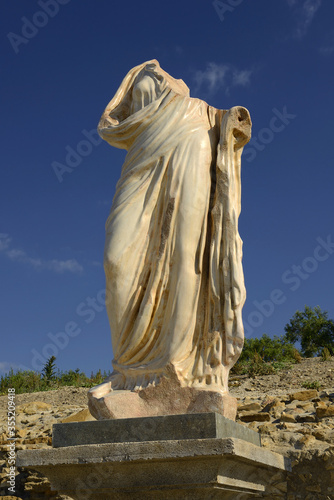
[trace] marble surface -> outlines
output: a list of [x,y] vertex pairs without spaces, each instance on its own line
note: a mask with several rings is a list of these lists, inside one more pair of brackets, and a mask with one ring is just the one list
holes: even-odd
[[157,386],[173,371],[182,387],[227,395],[228,390],[228,373],[239,357],[243,344],[242,308],[246,297],[242,266],[242,242],[238,232],[238,219],[241,207],[241,191],[240,174],[242,149],[250,139],[251,123],[248,111],[239,105],[228,110],[215,109],[203,101],[189,96],[189,89],[183,81],[174,79],[164,71],[155,59],[133,68],[125,77],[120,87],[102,115],[98,128],[99,133],[111,146],[126,149],[127,153],[106,226],[104,261],[106,280],[106,302],[112,338],[114,372],[104,384],[90,390],[89,397],[98,419],[99,404],[113,397],[113,392],[125,390],[137,393],[147,388]]

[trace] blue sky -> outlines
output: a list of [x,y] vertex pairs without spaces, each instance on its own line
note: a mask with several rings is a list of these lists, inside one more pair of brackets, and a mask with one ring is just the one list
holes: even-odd
[[253,123],[253,139],[244,152],[242,167],[242,211],[239,230],[244,243],[244,267],[247,297],[244,313],[246,336],[282,335],[285,325],[297,309],[318,305],[333,317],[334,234],[332,137],[333,123],[334,3],[329,0],[229,0],[218,2],[203,0],[124,2],[81,0],[15,1],[2,4],[1,27],[2,172],[0,187],[1,347],[0,372],[13,368],[39,369],[48,356],[56,354],[58,367],[63,370],[79,368],[87,372],[110,369],[112,356],[109,326],[103,303],[104,278],[103,265],[104,227],[125,153],[99,141],[95,131],[100,115],[130,68],[154,57],[168,73],[187,82],[193,95],[222,110],[241,104],[249,109]]

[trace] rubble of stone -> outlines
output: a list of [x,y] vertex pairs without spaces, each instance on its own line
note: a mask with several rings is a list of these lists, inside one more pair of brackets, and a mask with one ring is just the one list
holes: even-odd
[[[311,358],[273,375],[250,378],[243,376],[231,377],[230,386],[231,394],[238,398],[238,409],[237,422],[261,433],[262,446],[288,457],[292,460],[292,472],[288,474],[288,481],[280,472],[271,478],[271,486],[265,497],[272,500],[278,499],[297,500],[334,500],[334,358],[328,361],[323,361],[319,358]],[[63,388],[56,391],[18,395],[16,399],[17,408],[16,433],[16,449],[30,449],[47,448],[52,445],[52,427],[53,423],[93,420],[87,409],[87,388]],[[58,500],[67,498],[51,491],[49,481],[36,472],[19,469],[16,479],[17,487],[16,495],[23,500],[38,500],[48,498]],[[0,410],[0,497],[9,500],[6,463],[7,440],[6,427],[6,396],[2,396]],[[313,385],[320,386],[318,390],[304,387]]]

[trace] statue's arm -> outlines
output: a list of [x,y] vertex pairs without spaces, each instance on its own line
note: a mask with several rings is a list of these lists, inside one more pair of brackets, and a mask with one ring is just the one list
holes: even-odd
[[234,149],[236,150],[244,147],[249,141],[251,137],[251,127],[252,125],[250,115],[247,109],[241,106],[236,106],[228,110],[228,128],[232,133],[235,139],[235,144]]

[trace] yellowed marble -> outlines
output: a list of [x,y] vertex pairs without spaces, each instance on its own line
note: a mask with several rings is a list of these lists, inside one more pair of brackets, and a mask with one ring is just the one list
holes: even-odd
[[181,386],[226,393],[229,370],[239,357],[243,344],[242,308],[246,297],[242,266],[242,243],[238,231],[238,221],[241,205],[240,161],[243,148],[250,138],[251,122],[248,110],[239,106],[226,110],[215,109],[203,101],[189,96],[189,89],[183,81],[174,79],[164,71],[155,59],[133,68],[127,75],[103,114],[98,127],[99,135],[112,146],[128,150],[117,187],[110,214],[107,220],[104,262],[106,277],[107,307],[112,336],[114,372],[106,382],[90,391],[90,398],[102,398],[116,390],[139,391],[151,385],[156,385],[173,367]]

